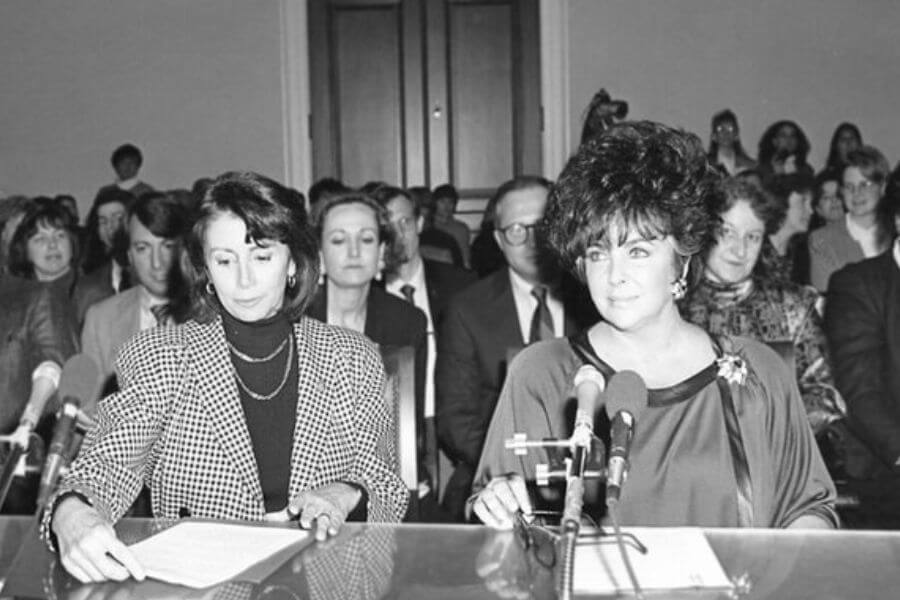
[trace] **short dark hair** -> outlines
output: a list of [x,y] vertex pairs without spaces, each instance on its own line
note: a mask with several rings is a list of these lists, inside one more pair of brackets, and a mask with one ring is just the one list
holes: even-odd
[[536,175],[519,175],[501,184],[496,190],[488,202],[487,208],[490,212],[492,216],[492,222],[496,223],[499,204],[503,198],[511,192],[538,187],[548,190],[552,187],[552,182],[544,177]]
[[143,162],[142,153],[138,147],[130,143],[126,143],[116,148],[111,155],[111,165],[115,169],[120,162],[129,158],[134,159],[139,169]]
[[814,177],[806,172],[796,172],[794,173],[777,175],[769,179],[766,183],[764,190],[774,197],[774,199],[783,205],[787,211],[789,203],[789,199],[791,195],[796,193],[800,194],[807,193],[814,196],[816,192],[816,181]]
[[[777,231],[783,223],[787,212],[787,196],[782,200],[742,177],[730,177],[722,180],[716,192],[710,196],[710,205],[715,215],[719,217],[729,210],[739,201],[744,201],[749,204],[753,213],[764,223],[766,234],[771,234]],[[721,220],[717,225],[721,227]]]
[[49,197],[38,197],[33,199],[26,205],[25,214],[13,235],[9,248],[8,267],[11,274],[30,279],[35,277],[34,266],[28,256],[27,243],[38,231],[41,226],[64,230],[68,235],[72,249],[72,266],[78,263],[78,237],[75,231],[75,222],[69,210]]
[[290,320],[296,320],[302,315],[316,291],[319,268],[317,245],[303,205],[297,203],[286,187],[264,176],[251,172],[228,172],[216,178],[206,191],[194,223],[185,240],[185,251],[182,256],[182,269],[189,283],[191,304],[190,317],[199,322],[208,322],[220,313],[220,306],[206,290],[209,281],[204,254],[204,242],[208,226],[212,220],[223,213],[230,213],[243,221],[251,238],[255,240],[273,240],[286,244],[297,269],[295,285],[287,288],[285,305],[282,310]]
[[443,198],[447,198],[453,201],[455,207],[459,200],[459,194],[457,189],[451,184],[447,183],[439,186],[434,189],[432,193],[432,196],[435,202]]
[[700,139],[695,135],[650,121],[626,122],[616,124],[581,146],[569,160],[550,192],[548,205],[542,224],[542,236],[558,256],[563,267],[583,279],[583,275],[577,266],[588,247],[604,240],[612,223],[619,222],[627,229],[633,227],[647,239],[673,235],[678,253],[686,257],[698,252],[712,241],[716,222],[708,203],[721,176],[710,164]]
[[172,195],[156,191],[141,195],[127,210],[126,228],[132,217],[134,217],[155,236],[166,239],[181,239],[186,235],[190,227],[190,222],[187,208]]
[[310,187],[307,194],[310,205],[310,209],[328,196],[343,193],[350,190],[344,183],[334,178],[326,177],[318,180]]

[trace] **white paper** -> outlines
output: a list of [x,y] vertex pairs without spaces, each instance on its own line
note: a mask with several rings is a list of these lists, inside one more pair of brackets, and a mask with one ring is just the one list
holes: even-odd
[[197,521],[180,523],[133,545],[130,549],[149,577],[170,583],[196,588],[202,588],[218,584],[232,579],[248,568],[295,543],[305,542],[310,534],[297,528],[279,528]]
[[[644,528],[636,527],[622,530],[636,536],[648,550],[646,554],[642,554],[626,540],[625,546],[639,584],[644,591],[731,588],[731,584],[700,528]],[[573,589],[574,593],[595,594],[610,594],[634,591],[614,536],[604,536],[602,544],[588,543],[580,538],[576,548]]]

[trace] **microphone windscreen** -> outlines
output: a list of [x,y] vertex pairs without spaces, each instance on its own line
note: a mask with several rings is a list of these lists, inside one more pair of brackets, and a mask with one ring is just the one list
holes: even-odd
[[601,393],[606,387],[606,382],[601,372],[595,367],[589,364],[585,364],[579,368],[574,377],[574,386],[576,389],[580,387],[582,383],[589,382],[593,382],[598,388]]
[[645,383],[639,375],[633,371],[625,370],[614,374],[610,379],[605,392],[606,401],[604,406],[611,420],[619,411],[626,411],[637,417],[647,405],[648,393]]
[[63,367],[58,390],[58,396],[63,403],[68,398],[77,399],[80,403],[84,404],[99,395],[100,377],[99,369],[93,359],[86,354],[80,353],[74,355],[67,360]]

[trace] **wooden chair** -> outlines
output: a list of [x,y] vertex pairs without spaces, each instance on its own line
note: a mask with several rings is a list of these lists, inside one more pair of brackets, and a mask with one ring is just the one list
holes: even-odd
[[418,519],[418,477],[415,383],[414,350],[411,346],[381,346],[381,352],[387,378],[384,397],[389,413],[393,418],[393,433],[394,449],[393,458],[395,471],[407,487],[410,499],[407,519]]

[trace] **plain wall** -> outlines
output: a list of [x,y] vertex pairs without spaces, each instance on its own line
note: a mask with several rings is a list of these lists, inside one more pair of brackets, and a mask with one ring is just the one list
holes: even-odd
[[112,150],[123,142],[135,142],[144,152],[142,179],[157,188],[189,187],[196,178],[234,169],[252,169],[284,180],[280,15],[277,1],[169,0],[4,0],[0,5],[0,191],[31,195],[69,192],[76,196],[84,216],[98,188],[115,179],[109,160]]
[[768,125],[780,119],[796,119],[811,140],[810,163],[818,170],[824,162],[832,133],[841,120],[859,124],[865,141],[881,149],[893,166],[900,157],[900,76],[900,45],[897,41],[900,22],[900,3],[895,0],[752,0],[568,0],[571,141],[578,144],[584,110],[596,90],[603,86],[615,97],[629,101],[630,117],[657,120],[695,132],[708,145],[711,115],[728,106],[738,114],[744,147],[755,157],[759,137]]

